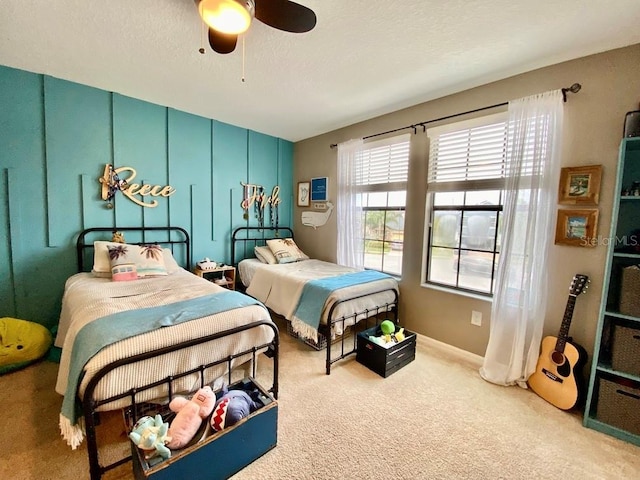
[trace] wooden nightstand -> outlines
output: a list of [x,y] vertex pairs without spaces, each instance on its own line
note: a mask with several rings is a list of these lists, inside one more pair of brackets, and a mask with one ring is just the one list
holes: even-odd
[[222,267],[218,267],[214,269],[202,270],[198,267],[195,268],[194,273],[199,276],[218,285],[231,290],[235,290],[236,268],[231,266],[224,266]]

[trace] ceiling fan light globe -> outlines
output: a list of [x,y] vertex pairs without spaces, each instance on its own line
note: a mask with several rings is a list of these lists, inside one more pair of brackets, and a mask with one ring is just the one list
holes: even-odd
[[254,4],[253,0],[201,0],[198,6],[200,15],[204,22],[213,29],[221,33],[230,34],[240,34],[245,32],[250,26],[254,13]]

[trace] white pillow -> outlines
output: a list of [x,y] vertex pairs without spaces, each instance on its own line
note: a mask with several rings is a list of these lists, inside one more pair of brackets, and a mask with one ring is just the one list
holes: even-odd
[[93,270],[90,272],[92,273],[94,277],[101,278],[111,278],[112,274],[111,271],[107,272],[100,272]]
[[256,246],[254,249],[255,257],[263,263],[270,264],[277,264],[278,262],[276,258],[268,246]]
[[112,246],[114,247],[122,244],[114,242],[104,241],[94,241],[94,263],[92,271],[94,275],[102,277],[106,274],[111,278],[111,264],[109,256],[108,247]]
[[292,238],[287,238],[283,239],[273,239],[267,240],[267,244],[275,257],[279,264],[290,263],[302,260],[306,260],[310,258],[300,250]]
[[169,248],[165,248],[161,251],[163,251],[163,256],[166,269],[167,273],[171,274],[181,269],[180,265],[176,261],[172,254],[172,252]]

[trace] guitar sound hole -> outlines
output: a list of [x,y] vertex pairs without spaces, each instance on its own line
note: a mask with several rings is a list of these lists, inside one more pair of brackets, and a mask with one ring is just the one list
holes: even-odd
[[565,357],[563,353],[557,351],[553,351],[551,355],[551,358],[554,363],[555,364],[559,366],[560,365],[564,364],[565,360]]

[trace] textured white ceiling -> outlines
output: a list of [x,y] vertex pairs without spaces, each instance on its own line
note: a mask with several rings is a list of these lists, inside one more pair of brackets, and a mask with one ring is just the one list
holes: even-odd
[[[255,21],[245,36],[244,83],[242,43],[233,54],[219,55],[210,50],[203,33],[194,0],[1,0],[0,5],[0,64],[101,88],[294,141],[301,140],[386,113],[537,68],[640,42],[640,0],[298,0],[317,13],[317,28],[306,34],[285,33]],[[197,51],[205,41],[206,55]]]

